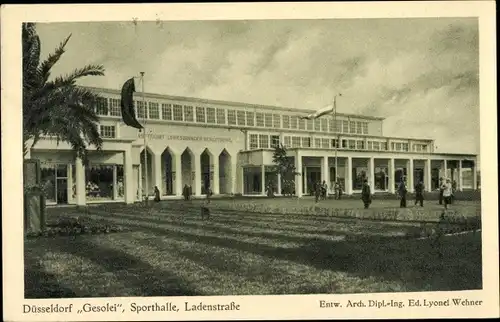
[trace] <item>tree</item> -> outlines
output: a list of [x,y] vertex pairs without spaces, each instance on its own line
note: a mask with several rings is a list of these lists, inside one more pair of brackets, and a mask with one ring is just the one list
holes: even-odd
[[292,195],[295,188],[295,176],[301,174],[296,171],[295,164],[294,160],[287,155],[287,151],[284,145],[281,144],[275,148],[273,155],[273,163],[275,164],[273,172],[276,174],[280,174],[283,182],[283,186],[282,188],[286,194]]
[[100,65],[87,65],[81,68],[75,69],[72,73],[49,80],[52,68],[59,60],[65,52],[65,47],[71,37],[71,33],[44,61],[40,62],[41,43],[34,23],[22,23],[23,76],[23,148],[25,156],[28,150],[28,141],[33,140],[32,147],[37,143],[42,135],[53,136],[58,142],[63,141],[69,143],[76,154],[86,160],[87,154],[87,145],[94,145],[99,151],[102,147],[102,141],[98,129],[99,118],[94,108],[101,96],[89,90],[76,85],[77,80],[86,76],[104,76],[104,68]]

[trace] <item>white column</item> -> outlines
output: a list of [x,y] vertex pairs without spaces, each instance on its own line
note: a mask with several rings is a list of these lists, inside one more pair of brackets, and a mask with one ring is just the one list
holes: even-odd
[[463,190],[462,169],[462,160],[459,160],[458,177],[458,187],[457,187],[459,191],[461,191]]
[[142,201],[143,199],[143,193],[144,195],[143,186],[143,182],[142,177],[143,179],[142,166],[140,165],[139,164],[138,171],[139,180],[138,185],[138,192],[137,192],[139,200]]
[[478,189],[477,180],[477,170],[476,161],[474,161],[474,164],[472,168],[473,176],[473,189],[476,190]]
[[157,186],[160,192],[160,197],[162,194],[162,187],[163,189],[162,180],[161,166],[162,160],[162,154],[157,152],[153,154],[152,158],[153,182],[152,181],[150,185],[154,187],[155,186]]
[[73,195],[73,184],[72,167],[75,165],[69,164],[68,163],[67,172],[67,189],[68,199],[68,203],[72,203],[74,202]]
[[117,166],[115,165],[113,165],[113,200],[117,200],[118,198],[117,180]]
[[352,157],[348,156],[347,159],[347,165],[346,169],[347,173],[346,174],[345,187],[344,187],[346,194],[350,195],[353,193],[352,184]]
[[408,161],[408,182],[407,180],[408,190],[411,193],[415,192],[414,191],[414,160],[410,158]]
[[[237,155],[235,155],[231,157],[231,174],[230,178],[225,179],[227,180],[231,180],[231,189],[230,191],[234,194],[240,193],[243,194],[243,167],[238,167],[238,160]],[[241,186],[241,191],[240,189]]]
[[432,184],[431,163],[431,159],[427,159],[425,165],[425,176],[424,180],[425,186],[425,190],[429,192],[432,190]]
[[372,192],[372,194],[375,189],[375,170],[374,159],[375,158],[371,157],[369,159],[369,185],[371,189]]
[[307,168],[308,167],[304,166],[301,172],[303,173],[303,174],[300,179],[301,179],[301,183],[303,183],[303,192],[306,196],[308,193],[308,189],[307,172]]
[[75,164],[76,170],[75,168],[76,184],[76,204],[80,206],[82,206],[86,205],[86,193],[85,172],[85,168],[84,166],[81,158],[77,157],[75,160]]
[[193,169],[191,170],[195,172],[194,181],[195,182],[191,184],[194,185],[193,189],[195,197],[196,196],[201,196],[201,159],[200,161],[201,155],[199,154],[193,153],[194,155],[194,171]]
[[261,165],[261,195],[266,195],[266,191],[265,191],[266,186],[265,175],[265,165]]
[[[301,175],[296,175],[295,178],[295,193],[298,198],[302,197],[302,178],[303,174],[301,173]],[[302,173],[302,156],[301,156],[299,151],[296,152],[295,161],[295,165],[296,171],[300,173],[301,171]]]
[[324,156],[322,159],[322,172],[321,170],[322,182],[323,180],[328,184],[326,185],[330,186],[330,180],[329,178],[330,174],[329,167],[328,156]]
[[[134,191],[134,180],[136,180],[139,178],[134,178],[133,164],[132,159],[132,154],[130,148],[123,153],[124,158],[123,162],[124,170],[124,179],[123,177],[124,185],[124,198],[126,204],[131,204],[135,202],[136,196],[137,191]],[[140,189],[141,181],[139,180],[138,185]],[[139,167],[140,172],[141,167]]]
[[219,156],[214,156],[213,167],[213,186],[211,187],[213,194],[218,195],[220,192],[220,177],[219,173],[220,169],[219,162]]
[[389,175],[389,192],[393,194],[395,193],[395,162],[394,158],[390,158],[389,161],[389,165],[388,169]]
[[278,173],[277,176],[277,194],[280,194],[281,196],[281,174]]
[[443,177],[448,178],[449,178],[448,176],[447,161],[448,160],[443,160],[444,169],[444,173]]
[[182,196],[183,189],[182,180],[182,163],[181,154],[179,153],[172,156],[173,165],[172,166],[173,170],[172,170],[175,174],[175,178],[174,182],[175,186],[175,195],[178,196]]

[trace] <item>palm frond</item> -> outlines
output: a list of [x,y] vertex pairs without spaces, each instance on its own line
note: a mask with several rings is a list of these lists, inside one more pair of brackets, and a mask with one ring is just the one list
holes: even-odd
[[65,40],[61,42],[58,48],[56,48],[55,52],[49,55],[46,60],[43,61],[37,71],[38,77],[40,81],[39,85],[41,86],[46,83],[50,75],[50,71],[53,66],[57,63],[65,51],[65,47],[71,37],[71,33]]

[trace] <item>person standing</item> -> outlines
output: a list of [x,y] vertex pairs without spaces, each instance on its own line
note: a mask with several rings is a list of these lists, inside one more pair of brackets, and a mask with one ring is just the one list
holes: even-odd
[[415,187],[416,198],[415,201],[415,205],[417,205],[417,203],[420,203],[420,206],[423,207],[423,203],[424,199],[423,194],[424,186],[422,180],[419,180]]
[[368,209],[370,204],[371,204],[371,190],[369,185],[367,179],[364,179],[362,189],[362,193],[361,198],[363,202],[365,210],[366,209]]
[[159,202],[160,200],[160,192],[157,186],[155,186],[154,189],[154,200],[155,202]]
[[335,181],[334,187],[335,199],[340,199],[340,186],[338,181]]
[[449,205],[451,204],[452,192],[452,186],[451,181],[448,177],[445,182],[442,186],[444,202],[445,210],[448,209]]
[[320,198],[321,194],[321,185],[319,181],[317,181],[314,186],[315,200],[315,202],[318,202]]
[[325,180],[324,180],[321,187],[322,199],[325,200],[326,200],[328,190],[328,186]]
[[401,181],[398,188],[398,192],[400,200],[400,208],[406,208],[407,186],[406,188],[405,176],[401,180]]
[[444,184],[443,177],[440,177],[439,182],[439,204],[442,205],[443,201],[443,190],[442,188]]

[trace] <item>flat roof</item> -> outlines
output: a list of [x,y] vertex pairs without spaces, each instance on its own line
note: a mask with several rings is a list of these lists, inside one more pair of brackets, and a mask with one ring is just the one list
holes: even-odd
[[[180,96],[170,95],[152,93],[144,92],[145,97],[160,99],[168,99],[172,100],[185,101],[208,104],[214,104],[231,106],[236,107],[258,108],[283,111],[296,112],[307,114],[315,113],[316,110],[312,109],[302,109],[258,104],[238,102],[218,100],[200,98]],[[379,117],[366,115],[343,113],[337,113],[337,115],[342,116],[348,117],[359,118],[370,120],[384,120],[384,117]],[[80,87],[112,94],[120,95],[122,91],[115,89],[103,88],[87,86],[78,86]],[[135,93],[141,93],[140,91]]]

